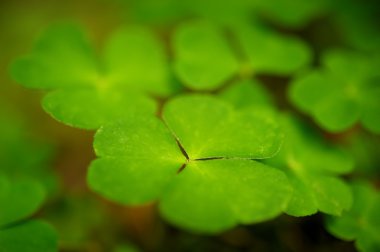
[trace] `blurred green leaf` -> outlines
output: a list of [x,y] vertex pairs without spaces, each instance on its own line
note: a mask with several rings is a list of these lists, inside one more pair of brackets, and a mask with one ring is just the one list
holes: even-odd
[[355,240],[355,244],[359,251],[366,252],[375,252],[380,250],[380,220],[379,216],[380,208],[380,194],[367,182],[354,182],[352,188],[353,188],[354,202],[352,209],[340,217],[330,217],[327,221],[327,228],[331,234],[341,239],[349,241]]
[[15,181],[11,180],[4,176],[0,176],[0,205],[1,209],[0,216],[0,227],[11,224],[18,221],[22,220],[30,216],[38,210],[42,204],[45,199],[45,191],[42,185],[36,181],[30,180],[23,180]]
[[373,59],[357,53],[338,51],[332,51],[325,54],[323,58],[323,68],[319,70],[309,72],[295,79],[290,88],[289,97],[293,103],[305,112],[311,114],[319,125],[332,132],[337,132],[345,130],[353,126],[356,122],[361,121],[364,127],[375,133],[380,133],[380,118],[377,116],[380,112],[380,102],[378,98],[380,97],[380,74]]
[[58,251],[58,239],[57,235],[52,227],[46,223],[38,220],[33,220],[3,229],[0,229],[0,251],[3,252],[53,252]]
[[353,161],[348,154],[341,149],[326,142],[323,138],[305,124],[293,116],[287,115],[283,115],[281,119],[282,125],[285,132],[285,139],[284,146],[278,155],[271,159],[267,159],[267,163],[275,167],[281,168],[288,176],[294,188],[293,196],[287,208],[286,212],[291,215],[296,216],[306,216],[320,211],[328,214],[337,215],[341,215],[343,211],[347,211],[351,206],[352,202],[352,198],[350,190],[343,180],[336,176],[347,173],[352,170],[354,165]]
[[194,89],[207,90],[214,89],[218,87],[234,75],[239,70],[239,63],[226,40],[221,29],[213,24],[200,21],[183,24],[177,28],[173,38],[173,43],[175,55],[175,69],[180,79],[188,86]]
[[170,79],[164,49],[154,35],[144,28],[132,27],[120,30],[111,37],[107,44],[103,61],[99,61],[81,30],[74,26],[64,25],[51,27],[40,39],[31,54],[15,62],[12,68],[12,74],[15,80],[28,87],[47,89],[58,89],[57,91],[48,95],[44,100],[44,108],[56,119],[72,126],[88,129],[98,128],[105,121],[138,111],[155,113],[155,103],[142,92],[147,92],[159,95],[166,95],[171,92]]
[[238,40],[240,43],[247,59],[247,63],[252,70],[253,73],[261,73],[277,75],[286,75],[291,74],[305,66],[311,61],[311,51],[304,42],[297,38],[278,34],[257,24],[253,25],[243,25],[235,26],[234,30]]

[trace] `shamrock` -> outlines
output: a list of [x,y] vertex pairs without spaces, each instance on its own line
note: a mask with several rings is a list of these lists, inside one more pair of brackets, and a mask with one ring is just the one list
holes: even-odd
[[[294,216],[303,216],[313,214],[319,210],[325,213],[336,215],[340,215],[343,210],[348,210],[351,204],[351,193],[348,187],[337,175],[344,174],[352,170],[353,166],[353,161],[345,151],[323,141],[323,137],[317,134],[316,132],[294,116],[286,114],[281,114],[277,116],[285,134],[284,144],[278,155],[272,158],[265,160],[266,164],[282,169],[287,175],[294,189],[292,197],[285,211],[287,213]],[[234,105],[236,109],[246,109],[250,107],[265,107],[274,110],[273,103],[271,102],[267,92],[256,82],[238,83],[220,93],[219,96]],[[257,97],[268,97],[264,100],[261,100]],[[241,94],[240,98],[235,98],[237,94]],[[244,98],[244,102],[240,101]]]
[[380,133],[380,122],[379,118],[380,108],[380,73],[369,57],[357,53],[338,51],[332,51],[325,54],[323,58],[323,68],[309,72],[295,79],[290,89],[289,95],[292,102],[303,111],[310,114],[320,126],[332,132],[337,132],[345,130],[351,127],[356,123],[360,121],[365,128],[375,133]]
[[327,228],[331,234],[341,239],[349,241],[355,240],[355,244],[359,251],[366,252],[375,252],[380,250],[380,221],[379,217],[380,207],[380,193],[367,182],[356,182],[352,184],[354,199],[353,206],[350,211],[339,217],[330,217],[327,221]]
[[282,135],[273,117],[268,111],[251,109],[236,111],[228,104],[214,97],[198,95],[189,95],[176,98],[168,102],[163,109],[163,121],[153,116],[138,114],[128,117],[123,121],[115,122],[100,128],[95,137],[94,148],[99,158],[92,163],[89,170],[88,181],[92,189],[113,200],[128,205],[136,205],[159,201],[159,208],[163,216],[174,224],[195,231],[210,233],[221,231],[232,227],[238,223],[251,223],[263,221],[275,217],[285,209],[291,193],[291,188],[284,173],[254,160],[268,158],[278,153],[282,140]]
[[254,73],[272,73],[278,75],[285,75],[290,74],[298,70],[310,61],[310,52],[307,46],[302,42],[296,38],[279,35],[263,27],[256,25],[248,25],[244,23],[237,25],[233,25],[231,29],[233,38],[229,41],[221,28],[213,24],[203,21],[195,21],[180,25],[173,36],[173,44],[175,56],[174,67],[179,78],[190,88],[204,90],[212,90],[218,88],[225,82],[232,78],[239,73],[245,76]]
[[112,35],[105,47],[103,57],[100,61],[80,29],[69,25],[54,26],[44,34],[36,44],[32,53],[16,61],[12,68],[12,74],[15,80],[27,87],[53,90],[43,100],[43,108],[56,119],[70,125],[86,129],[93,129],[97,128],[106,121],[137,111],[149,112],[154,113],[156,109],[156,103],[142,92],[147,92],[157,95],[166,95],[171,92],[169,76],[164,50],[153,34],[141,27],[131,27],[123,29]]
[[1,251],[17,252],[26,251],[57,251],[57,239],[55,233],[50,226],[41,221],[27,221],[18,223],[31,215],[39,209],[45,198],[45,191],[41,184],[36,181],[23,179],[17,180],[10,180],[5,176],[0,174],[0,245]]
[[0,251],[14,252],[35,251],[57,251],[57,239],[55,233],[50,226],[43,222],[38,220],[30,221],[26,220],[38,210],[46,199],[57,187],[55,176],[47,169],[48,161],[51,155],[51,147],[34,142],[27,138],[23,125],[15,118],[14,118],[4,111],[0,111],[0,165],[1,169],[0,174]]
[[352,197],[350,189],[343,180],[337,177],[338,175],[345,174],[351,171],[353,167],[353,161],[348,154],[341,149],[324,141],[322,136],[318,135],[315,131],[293,116],[288,115],[284,115],[281,119],[282,124],[285,135],[284,147],[277,156],[272,159],[268,160],[268,164],[282,169],[287,175],[294,189],[293,195],[285,212],[294,216],[303,216],[312,214],[318,211],[333,215],[341,215],[343,211],[349,210],[352,203]]

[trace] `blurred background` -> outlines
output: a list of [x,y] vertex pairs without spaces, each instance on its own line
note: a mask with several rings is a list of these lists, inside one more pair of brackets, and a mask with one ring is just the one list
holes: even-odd
[[[239,11],[232,2],[221,0],[199,1],[151,0],[142,1],[136,0],[2,0],[0,6],[0,111],[6,113],[11,119],[21,125],[25,135],[34,141],[45,144],[51,149],[50,153],[49,164],[57,175],[59,187],[57,194],[44,207],[37,215],[41,215],[56,227],[60,235],[60,251],[243,251],[355,251],[352,243],[340,241],[329,235],[323,228],[323,218],[319,215],[299,219],[287,216],[282,216],[272,221],[257,225],[240,227],[217,236],[201,236],[190,234],[167,225],[158,216],[154,205],[130,208],[111,203],[89,191],[86,185],[86,173],[89,162],[95,158],[92,148],[93,132],[76,129],[58,123],[42,110],[40,103],[43,92],[25,89],[12,81],[9,75],[9,64],[17,57],[30,51],[34,40],[50,25],[56,22],[74,22],[84,27],[96,47],[100,50],[104,41],[111,32],[122,25],[132,23],[143,23],[162,33],[163,39],[177,22],[196,16],[213,19],[219,22],[230,22],[238,15]],[[243,9],[255,18],[261,18],[276,30],[302,37],[312,48],[316,56],[314,64],[318,65],[318,53],[326,49],[338,46],[376,53],[380,52],[380,35],[378,30],[380,22],[380,9],[377,1],[349,0],[323,1],[294,1],[289,0],[261,1],[256,0],[257,4],[252,9]],[[347,146],[362,162],[363,166],[373,167],[373,163],[379,164],[380,153],[378,148],[379,139],[354,130],[343,135],[332,135],[331,138],[343,139]],[[288,106],[285,95],[288,79],[269,76],[258,76],[275,95],[279,106]],[[363,173],[372,173],[369,168]]]

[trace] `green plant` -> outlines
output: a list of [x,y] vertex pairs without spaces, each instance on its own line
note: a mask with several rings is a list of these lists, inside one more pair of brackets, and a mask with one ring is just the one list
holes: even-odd
[[[305,32],[313,19],[337,10],[334,3],[326,1],[290,1],[286,0],[264,1],[228,1],[223,6],[216,1],[165,1],[158,5],[156,1],[132,1],[127,3],[137,24],[130,24],[109,35],[100,55],[80,27],[67,24],[52,26],[38,40],[29,54],[15,61],[11,68],[12,78],[26,87],[48,91],[42,102],[43,109],[57,120],[70,126],[96,131],[93,146],[96,155],[87,172],[87,186],[102,197],[122,206],[154,206],[166,221],[177,228],[199,234],[216,235],[240,225],[255,224],[273,219],[283,214],[295,217],[303,217],[319,213],[327,216],[326,229],[335,236],[347,240],[355,240],[359,250],[372,252],[378,249],[378,222],[376,217],[378,192],[370,188],[370,182],[359,184],[350,182],[362,177],[370,181],[369,171],[376,175],[376,141],[368,144],[368,151],[357,144],[380,133],[380,94],[377,47],[354,39],[349,32],[343,34],[351,48],[345,44],[335,49],[314,41]],[[8,204],[12,190],[17,192],[18,182],[11,185],[6,174],[0,182],[0,203],[8,205],[9,209],[3,212],[5,225],[29,216],[39,208],[44,198],[37,188],[31,186],[29,201]],[[86,216],[67,210],[50,218],[57,225],[69,215],[81,219],[83,226],[77,233],[57,228],[66,238],[67,248],[83,248],[80,241],[94,229],[98,235],[103,235],[96,225],[103,225],[102,213]],[[114,238],[112,249],[129,250],[128,242]],[[32,179],[49,176],[34,169]],[[78,211],[90,211],[78,203]],[[76,205],[67,197],[63,204]]]
[[[28,87],[52,90],[43,100],[43,108],[56,119],[70,125],[87,129],[95,129],[109,120],[116,119],[135,112],[136,110],[154,113],[156,106],[154,101],[145,95],[141,94],[141,90],[155,94],[165,94],[170,92],[170,79],[166,64],[166,57],[160,44],[148,30],[136,27],[131,27],[127,29],[122,29],[111,37],[105,48],[102,60],[98,60],[97,56],[87,41],[82,31],[73,25],[60,25],[49,30],[37,41],[32,53],[14,63],[12,70],[13,75],[17,81]],[[148,65],[145,59],[150,58]]]
[[348,129],[360,120],[364,127],[376,133],[380,133],[380,121],[378,115],[380,112],[380,104],[378,101],[380,94],[379,77],[380,77],[376,62],[373,58],[358,53],[334,51],[325,54],[322,61],[324,66],[323,70],[315,70],[295,80],[290,90],[290,96],[293,102],[300,108],[306,112],[311,114],[320,125],[330,131],[337,132]]
[[[200,231],[214,232],[226,229],[240,222],[247,223],[262,221],[277,215],[283,210],[289,198],[291,189],[285,176],[281,172],[254,161],[252,159],[264,159],[275,155],[281,144],[281,135],[275,122],[263,111],[248,110],[235,112],[230,106],[214,98],[204,96],[185,96],[173,100],[164,106],[163,115],[164,124],[152,116],[141,115],[125,118],[125,122],[103,127],[97,133],[94,144],[97,155],[103,157],[92,164],[89,174],[89,182],[92,188],[102,193],[107,197],[125,204],[141,204],[159,199],[161,211],[166,218],[177,225]],[[248,199],[261,204],[247,204]],[[108,167],[114,167],[111,172]]]
[[356,200],[349,212],[340,218],[328,218],[327,227],[330,232],[340,238],[349,241],[355,240],[359,250],[364,251],[377,251],[380,249],[379,222],[380,200],[378,192],[369,184],[365,182],[355,182],[352,187],[354,196]]
[[[1,152],[0,167],[2,168],[0,174],[0,251],[8,252],[9,251],[54,251],[58,248],[57,241],[57,235],[55,231],[52,227],[42,220],[34,219],[30,220],[31,216],[40,209],[42,205],[50,194],[55,192],[56,182],[53,175],[47,169],[47,159],[50,152],[40,144],[34,143],[26,138],[21,127],[17,122],[2,114],[0,118],[0,132]],[[34,149],[37,145],[41,149]],[[19,158],[20,153],[24,158]]]

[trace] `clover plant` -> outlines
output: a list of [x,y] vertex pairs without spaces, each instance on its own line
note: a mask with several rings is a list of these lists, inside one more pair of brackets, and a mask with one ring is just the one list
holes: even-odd
[[355,200],[353,207],[340,218],[329,218],[327,221],[327,229],[334,235],[342,239],[350,241],[355,240],[356,247],[361,251],[365,251],[374,252],[380,249],[380,222],[378,214],[380,210],[380,194],[373,186],[366,182],[360,181],[362,182],[355,182],[352,187]]
[[[281,168],[287,175],[294,190],[290,201],[285,210],[287,214],[295,216],[303,216],[310,215],[319,211],[329,214],[336,215],[341,215],[343,211],[348,210],[352,203],[352,199],[350,188],[337,175],[348,173],[353,169],[354,163],[350,156],[342,149],[327,143],[314,129],[293,115],[287,113],[283,113],[276,116],[285,135],[284,144],[279,153],[273,158],[266,160],[266,163],[274,167]],[[222,92],[221,97],[229,101],[237,108],[241,109],[260,106],[273,106],[269,99],[261,101],[255,97],[260,93],[260,97],[268,97],[266,90],[261,87],[259,83],[255,85],[249,85],[249,83],[241,83]],[[240,99],[231,99],[232,95],[238,93],[244,94],[246,103],[242,103]]]
[[87,129],[95,129],[105,122],[132,113],[137,110],[154,113],[156,108],[156,102],[148,96],[148,92],[154,95],[166,95],[171,90],[168,70],[166,64],[166,57],[162,46],[151,32],[143,28],[137,27],[130,27],[121,30],[112,35],[105,47],[103,56],[99,58],[81,30],[73,25],[60,25],[45,32],[42,37],[38,40],[32,53],[16,61],[11,69],[15,79],[27,87],[51,90],[43,100],[43,108],[56,119],[66,124]]
[[1,144],[0,175],[0,251],[8,252],[39,251],[57,251],[57,236],[53,228],[48,224],[42,220],[29,220],[31,216],[39,210],[48,197],[57,186],[52,174],[46,168],[47,162],[43,159],[47,159],[47,153],[44,148],[39,149],[35,149],[35,144],[27,139],[19,123],[7,116],[2,114],[0,118],[0,140]]
[[277,153],[282,141],[282,135],[273,119],[263,111],[248,110],[235,112],[232,107],[218,99],[206,96],[183,96],[170,101],[163,109],[163,122],[154,116],[136,115],[117,123],[105,126],[99,130],[95,138],[95,150],[100,159],[95,160],[89,169],[89,185],[107,197],[122,203],[135,205],[159,200],[159,207],[163,215],[170,221],[176,224],[196,231],[215,232],[229,228],[238,223],[250,223],[266,220],[279,214],[285,208],[291,192],[291,188],[287,179],[282,172],[253,160],[269,158]]
[[[380,81],[378,45],[351,38],[334,48],[324,48],[304,32],[315,20],[339,12],[334,3],[326,1],[276,0],[194,1],[124,0],[130,20],[104,38],[99,51],[83,29],[75,24],[57,24],[46,30],[35,43],[30,53],[16,60],[11,66],[11,75],[15,81],[26,87],[45,91],[42,106],[54,119],[72,127],[94,131],[93,147],[95,154],[87,172],[87,186],[102,198],[98,203],[113,207],[128,206],[155,209],[171,227],[197,234],[217,235],[241,225],[251,225],[271,220],[282,215],[301,217],[317,214],[326,216],[326,228],[333,235],[344,240],[355,241],[359,251],[379,251],[379,194],[372,186],[372,177],[365,182],[350,182],[367,177],[366,168],[376,175],[376,141],[366,149],[353,147],[367,138],[375,138],[380,132]],[[42,146],[26,143],[16,127],[0,122],[0,151],[0,252],[37,251],[57,251],[57,238],[54,230],[43,221],[31,219],[58,187],[45,162],[51,152]],[[106,221],[103,210],[93,215],[87,214],[95,204],[88,206],[86,200],[73,201],[66,195],[60,202],[80,209],[73,213],[69,209],[49,216],[62,236],[60,244],[68,249],[79,248],[91,231],[116,243],[110,247],[118,251],[135,250],[124,237],[125,229],[112,238],[114,229],[99,231]],[[347,18],[346,9],[332,22],[346,29],[352,20]],[[84,224],[77,231],[69,230],[78,223]],[[82,199],[99,200],[89,193]],[[342,37],[350,38],[351,33],[343,30]],[[17,159],[20,152],[24,158]]]
[[[272,73],[276,75],[288,75],[298,70],[309,63],[311,55],[308,47],[298,39],[277,34],[259,25],[243,25],[235,26],[231,29],[234,43],[230,42],[224,33],[222,27],[202,21],[193,21],[195,22],[186,23],[178,27],[173,37],[173,42],[175,57],[175,69],[178,76],[184,84],[193,89],[204,90],[211,90],[219,87],[237,74],[249,75],[260,73]],[[239,48],[239,50],[233,50]]]
[[289,94],[291,99],[295,105],[313,117],[319,125],[332,132],[337,132],[345,130],[351,127],[359,121],[367,129],[375,133],[380,133],[380,121],[378,116],[380,112],[380,105],[379,101],[380,91],[379,79],[380,75],[374,60],[368,56],[358,53],[338,51],[331,51],[324,54],[322,61],[323,65],[323,69],[313,70],[304,74],[293,81]]

